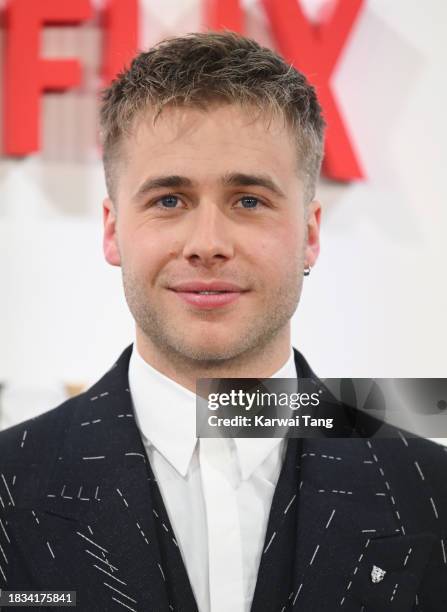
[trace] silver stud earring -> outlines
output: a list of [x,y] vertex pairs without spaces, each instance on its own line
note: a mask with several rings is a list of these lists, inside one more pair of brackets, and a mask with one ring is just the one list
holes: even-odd
[[311,271],[311,267],[309,266],[307,266],[305,267],[303,272],[304,276],[309,276]]

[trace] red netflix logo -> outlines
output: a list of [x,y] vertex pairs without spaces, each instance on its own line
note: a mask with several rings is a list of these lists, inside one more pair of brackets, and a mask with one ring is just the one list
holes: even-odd
[[[40,147],[39,129],[41,95],[46,91],[63,91],[79,86],[83,69],[75,58],[69,60],[43,59],[40,55],[41,30],[46,25],[67,25],[80,24],[94,17],[91,0],[9,0],[5,9],[4,98],[3,124],[4,128],[4,153],[13,156],[22,156],[38,151]],[[288,61],[311,77],[312,83],[316,86],[328,125],[324,166],[324,174],[333,179],[346,181],[361,178],[363,174],[349,133],[331,89],[330,79],[344,46],[362,7],[363,0],[338,0],[330,18],[324,18],[317,24],[311,23],[302,11],[299,0],[261,0],[279,50]],[[103,48],[101,73],[106,84],[129,61],[138,48],[139,15],[138,0],[107,0],[102,14]],[[210,29],[227,29],[244,33],[244,16],[239,0],[204,0],[205,22]]]

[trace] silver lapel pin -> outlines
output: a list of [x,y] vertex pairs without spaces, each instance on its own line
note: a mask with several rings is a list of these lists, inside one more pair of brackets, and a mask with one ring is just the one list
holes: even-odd
[[380,568],[375,565],[373,565],[373,567],[371,571],[371,579],[374,584],[378,583],[382,581],[386,573],[386,571]]

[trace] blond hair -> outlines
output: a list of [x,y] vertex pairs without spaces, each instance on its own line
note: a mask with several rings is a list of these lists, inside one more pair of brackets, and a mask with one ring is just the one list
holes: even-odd
[[303,179],[306,202],[313,200],[323,155],[325,123],[315,91],[303,74],[287,63],[276,53],[268,48],[262,47],[255,41],[232,32],[207,32],[190,34],[164,40],[146,52],[142,52],[134,58],[129,68],[118,75],[108,88],[103,91],[100,118],[103,158],[107,188],[111,198],[114,191],[114,162],[119,156],[119,146],[123,136],[129,132],[135,118],[150,107],[155,111],[154,122],[166,105],[183,105],[205,109],[214,103],[223,104],[238,104],[257,108],[260,112],[282,117],[295,132],[298,154],[299,168]]

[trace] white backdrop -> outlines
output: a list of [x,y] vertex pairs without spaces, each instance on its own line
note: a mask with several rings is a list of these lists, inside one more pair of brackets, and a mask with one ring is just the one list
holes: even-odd
[[[447,309],[446,264],[447,193],[445,176],[447,87],[445,77],[447,3],[442,0],[369,0],[353,31],[332,81],[367,175],[364,181],[349,185],[322,181],[318,193],[324,207],[321,258],[305,284],[303,298],[293,321],[293,341],[321,376],[370,377],[447,377],[447,336],[445,320]],[[9,413],[3,415],[3,427],[52,406],[63,393],[62,383],[91,383],[109,367],[133,335],[133,327],[122,294],[119,270],[107,267],[101,252],[101,201],[105,191],[95,132],[96,102],[101,36],[97,23],[75,28],[46,28],[42,43],[45,56],[80,56],[84,69],[83,87],[65,94],[45,95],[43,105],[43,152],[20,160],[0,156],[0,381],[8,383]],[[147,47],[165,36],[200,29],[200,2],[196,0],[145,0],[141,2],[141,48]],[[247,34],[273,46],[265,16],[255,0],[247,4]],[[319,0],[301,1],[311,16],[321,4]]]

